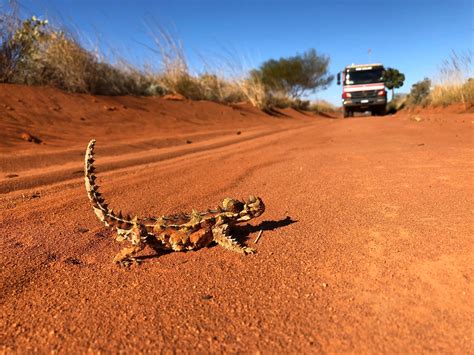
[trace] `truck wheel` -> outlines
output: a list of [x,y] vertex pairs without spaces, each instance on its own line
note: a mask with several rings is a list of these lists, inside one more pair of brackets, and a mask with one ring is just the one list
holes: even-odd
[[372,116],[384,116],[386,114],[386,110],[385,106],[381,106],[383,107],[378,107],[371,111]]
[[352,111],[348,110],[349,109],[344,109],[343,115],[345,117],[343,118],[352,117],[353,115]]

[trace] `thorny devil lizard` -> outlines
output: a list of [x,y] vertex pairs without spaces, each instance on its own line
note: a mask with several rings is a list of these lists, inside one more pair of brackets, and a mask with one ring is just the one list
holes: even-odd
[[259,197],[250,196],[248,201],[242,201],[226,197],[217,209],[200,212],[194,210],[189,214],[184,213],[156,218],[152,217],[142,218],[125,216],[120,212],[116,213],[108,207],[99,191],[99,187],[95,182],[94,151],[95,139],[89,142],[85,156],[85,184],[88,196],[94,211],[98,218],[109,228],[117,232],[117,240],[121,242],[128,241],[131,245],[122,249],[114,258],[114,262],[123,265],[127,265],[132,261],[136,261],[134,256],[144,248],[147,244],[156,250],[166,250],[179,251],[194,250],[205,247],[214,242],[225,248],[238,253],[251,254],[256,251],[249,247],[242,246],[231,236],[230,231],[231,226],[237,223],[246,221],[259,216],[265,211],[265,205]]

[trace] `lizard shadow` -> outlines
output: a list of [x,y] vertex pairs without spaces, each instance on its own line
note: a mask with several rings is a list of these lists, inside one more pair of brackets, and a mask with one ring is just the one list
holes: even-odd
[[279,220],[267,220],[263,221],[257,225],[252,225],[248,224],[241,226],[237,225],[232,227],[232,235],[238,242],[242,243],[246,243],[252,233],[263,231],[272,231],[298,222],[297,220],[293,220],[291,217],[287,216],[286,218]]
[[[251,234],[256,232],[263,231],[272,231],[276,229],[284,227],[292,224],[298,222],[297,220],[293,220],[291,217],[287,216],[286,218],[279,220],[267,220],[263,221],[257,225],[253,225],[247,224],[242,226],[236,225],[231,227],[232,235],[240,244],[245,245],[248,240]],[[157,258],[163,255],[168,254],[174,252],[170,250],[165,250],[153,247],[153,243],[150,243],[150,247],[156,253],[139,256],[136,257],[137,260],[144,260],[148,259]],[[206,247],[212,248],[218,245],[214,242]]]

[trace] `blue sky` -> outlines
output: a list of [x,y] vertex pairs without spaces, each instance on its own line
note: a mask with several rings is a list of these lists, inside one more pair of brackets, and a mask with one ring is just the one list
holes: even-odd
[[[198,71],[203,67],[201,57],[212,63],[214,58],[229,52],[240,62],[252,66],[257,66],[267,59],[291,56],[311,48],[331,57],[330,71],[334,74],[349,63],[381,62],[387,66],[395,67],[406,74],[406,82],[399,92],[408,92],[412,84],[426,77],[435,76],[442,61],[450,56],[452,50],[461,53],[473,49],[473,2],[469,0],[340,0],[309,1],[289,0],[220,0],[172,0],[114,0],[19,0],[24,15],[35,15],[49,19],[53,23],[60,21],[77,29],[82,36],[100,44],[105,48],[114,48],[119,54],[138,64],[157,57],[142,44],[153,46],[146,24],[157,23],[182,41],[191,67]],[[316,97],[339,105],[341,89],[334,82],[329,89],[317,93]],[[369,47],[371,51],[370,59],[368,53]]]

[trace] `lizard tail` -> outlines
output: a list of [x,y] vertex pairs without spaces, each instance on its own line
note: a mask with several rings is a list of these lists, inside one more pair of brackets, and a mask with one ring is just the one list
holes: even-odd
[[84,169],[85,177],[85,185],[88,196],[94,211],[100,221],[104,223],[107,227],[124,229],[126,230],[132,228],[136,220],[132,220],[130,216],[122,216],[121,212],[117,213],[110,209],[99,191],[99,186],[95,183],[96,177],[94,173],[95,169],[94,164],[94,149],[95,141],[93,138],[89,143],[85,155]]

